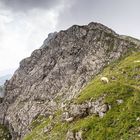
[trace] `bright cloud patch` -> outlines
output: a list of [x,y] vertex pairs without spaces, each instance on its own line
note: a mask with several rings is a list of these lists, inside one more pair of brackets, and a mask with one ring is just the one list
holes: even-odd
[[12,12],[6,11],[0,11],[0,71],[11,68],[16,68],[18,65],[19,61],[25,57],[29,56],[32,51],[42,45],[43,40],[46,38],[48,33],[54,31],[55,31],[55,27],[57,23],[57,11],[52,11],[54,10],[46,11],[48,12],[39,9],[28,12],[28,14],[21,13],[13,14]]

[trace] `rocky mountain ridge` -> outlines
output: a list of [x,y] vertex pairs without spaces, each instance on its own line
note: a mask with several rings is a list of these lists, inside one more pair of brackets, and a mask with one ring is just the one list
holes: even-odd
[[[5,83],[5,96],[2,103],[0,105],[0,122],[8,127],[11,133],[13,140],[21,140],[25,135],[31,131],[29,127],[34,120],[40,116],[44,116],[47,118],[54,115],[65,104],[71,103],[72,100],[78,98],[79,94],[88,82],[104,69],[104,67],[126,55],[126,54],[134,52],[140,49],[139,43],[129,39],[123,37],[119,35],[112,30],[105,26],[101,24],[93,22],[87,25],[83,26],[75,25],[64,31],[61,31],[55,34],[55,36],[47,40],[43,46],[39,49],[34,51],[31,56],[25,59],[20,62],[20,66],[11,79]],[[96,112],[102,116],[102,114],[109,110],[109,106],[102,102],[95,110],[90,106],[91,110],[86,115],[92,114],[96,114]],[[77,109],[76,113],[82,108],[83,112],[88,109],[87,104],[84,106],[73,106]],[[71,115],[74,116],[72,107],[68,107]],[[63,114],[64,116],[64,120],[68,119],[72,116],[67,117],[67,114]],[[74,118],[80,117],[78,113]],[[94,102],[88,102],[88,104],[94,104]],[[85,114],[81,114],[82,116]]]

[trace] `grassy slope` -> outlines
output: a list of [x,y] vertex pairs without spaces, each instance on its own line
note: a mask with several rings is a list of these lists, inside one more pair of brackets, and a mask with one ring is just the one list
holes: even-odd
[[[61,112],[57,113],[56,116],[52,122],[47,119],[43,117],[36,120],[32,124],[35,128],[26,136],[25,136],[24,140],[65,140],[66,132],[69,130],[77,131],[82,129],[84,131],[83,136],[84,134],[84,140],[140,140],[140,120],[138,120],[140,117],[140,62],[135,62],[136,60],[140,60],[140,53],[136,53],[129,56],[115,63],[104,69],[102,73],[98,75],[88,84],[80,94],[78,98],[73,102],[75,102],[80,104],[86,100],[93,98],[93,101],[104,94],[108,95],[105,98],[106,103],[111,104],[111,111],[110,109],[102,119],[97,116],[89,116],[85,118],[77,120],[69,124],[60,122],[60,116]],[[50,132],[45,134],[42,129],[51,122],[54,127]],[[103,84],[100,80],[101,76],[105,76],[109,78],[109,84]],[[122,104],[118,105],[117,101],[115,101],[119,99],[123,100]]]

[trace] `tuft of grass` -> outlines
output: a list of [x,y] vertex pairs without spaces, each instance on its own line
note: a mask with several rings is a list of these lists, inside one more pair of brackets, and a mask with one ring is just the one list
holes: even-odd
[[[33,130],[22,139],[24,140],[44,140],[44,138],[43,133],[44,135],[43,129],[49,124],[50,120],[49,119],[42,116],[40,116],[30,124],[32,125],[28,127],[31,127],[32,129]],[[38,123],[39,122],[41,123]]]

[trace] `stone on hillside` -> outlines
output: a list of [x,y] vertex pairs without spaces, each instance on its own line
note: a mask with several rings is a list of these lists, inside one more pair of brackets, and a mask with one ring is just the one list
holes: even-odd
[[124,101],[121,99],[117,99],[119,100],[116,100],[118,105],[122,104]]
[[83,131],[81,130],[78,132],[76,132],[75,137],[76,140],[83,140],[83,135],[82,137]]
[[68,131],[66,136],[66,140],[76,140],[75,137],[74,132],[70,131]]

